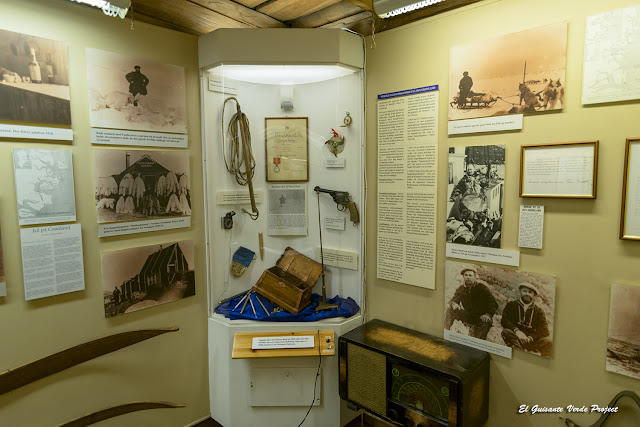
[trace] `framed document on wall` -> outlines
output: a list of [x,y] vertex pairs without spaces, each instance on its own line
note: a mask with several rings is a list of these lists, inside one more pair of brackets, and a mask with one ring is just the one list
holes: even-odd
[[624,166],[623,187],[621,216],[620,239],[636,240],[640,240],[640,138],[635,138],[626,140],[626,149]]
[[520,197],[569,198],[596,199],[596,193],[598,145],[597,141],[521,146]]
[[277,118],[265,118],[266,170],[266,182],[286,182],[309,181],[308,154],[308,117],[279,117]]

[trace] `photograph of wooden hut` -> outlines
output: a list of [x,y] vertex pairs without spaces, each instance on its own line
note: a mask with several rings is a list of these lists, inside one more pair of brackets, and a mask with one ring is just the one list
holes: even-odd
[[108,223],[191,215],[189,164],[188,152],[182,151],[156,151],[96,149],[94,154],[95,199],[98,223]]
[[0,30],[0,121],[17,121],[32,124],[46,124],[71,125],[69,79],[67,56],[67,47],[65,43],[21,33]]
[[3,255],[2,243],[1,230],[0,233],[0,296],[5,296],[6,294],[5,274],[4,270]]
[[193,240],[184,241],[126,249],[122,250],[102,253],[102,270],[103,280],[105,317],[111,317],[140,310],[195,295],[195,287],[193,247]]

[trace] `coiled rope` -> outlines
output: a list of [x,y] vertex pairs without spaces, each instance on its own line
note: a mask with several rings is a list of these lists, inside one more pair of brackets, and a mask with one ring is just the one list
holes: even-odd
[[[249,121],[246,115],[242,113],[240,105],[238,101],[235,97],[230,97],[224,100],[221,121],[223,153],[224,162],[227,170],[234,175],[238,184],[249,187],[249,190],[252,213],[243,208],[242,211],[246,213],[254,220],[258,218],[259,212],[256,206],[252,180],[255,170],[255,160],[252,153]],[[230,120],[227,132],[230,140],[228,152],[226,146],[224,126],[224,112],[228,101],[235,101],[236,105],[236,112]],[[241,169],[244,164],[244,173]]]

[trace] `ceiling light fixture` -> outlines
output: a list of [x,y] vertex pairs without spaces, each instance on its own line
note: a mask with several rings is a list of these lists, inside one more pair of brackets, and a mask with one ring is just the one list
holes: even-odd
[[118,16],[123,19],[124,19],[131,4],[131,0],[108,0],[110,1],[102,0],[69,0],[71,1],[88,5],[100,8],[106,15],[111,16]]
[[410,0],[373,0],[374,9],[380,18],[390,18],[405,13],[411,12],[415,10],[430,6],[445,0],[424,0],[420,1]]

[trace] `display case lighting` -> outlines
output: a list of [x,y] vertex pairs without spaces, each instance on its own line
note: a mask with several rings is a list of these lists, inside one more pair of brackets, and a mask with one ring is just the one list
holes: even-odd
[[131,0],[108,0],[110,1],[102,0],[71,0],[69,1],[85,4],[102,9],[105,14],[109,16],[118,16],[123,19],[124,19],[131,4]]
[[313,83],[342,77],[354,73],[354,69],[338,65],[236,65],[228,64],[215,67],[206,71],[213,75],[224,78],[259,84],[274,84],[283,86]]
[[411,12],[415,10],[430,6],[445,0],[425,0],[421,1],[405,0],[374,0],[374,9],[380,18],[390,18],[405,13]]

